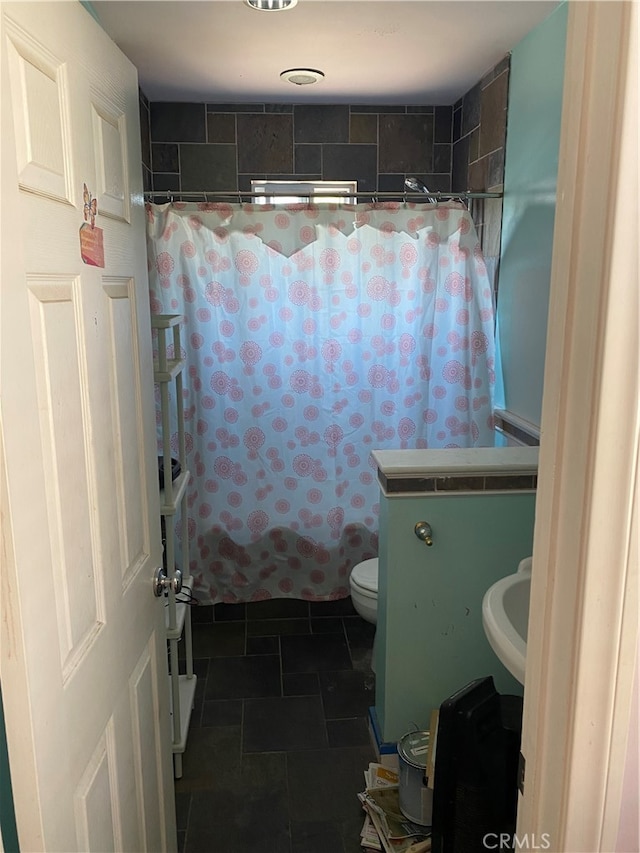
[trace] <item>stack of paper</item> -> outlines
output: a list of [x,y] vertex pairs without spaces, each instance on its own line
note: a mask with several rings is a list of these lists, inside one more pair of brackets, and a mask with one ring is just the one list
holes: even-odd
[[386,853],[408,853],[419,842],[427,842],[419,846],[420,853],[430,849],[429,839],[431,830],[410,821],[401,813],[399,805],[399,775],[383,765],[371,763],[365,774],[365,790],[358,795],[366,815],[361,834],[361,844],[364,849],[382,851]]

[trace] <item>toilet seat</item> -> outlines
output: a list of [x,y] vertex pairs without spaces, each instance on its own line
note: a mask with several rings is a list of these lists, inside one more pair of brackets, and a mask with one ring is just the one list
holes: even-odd
[[350,576],[351,582],[361,590],[367,597],[377,596],[378,590],[378,558],[373,558],[364,561],[356,565],[353,569]]
[[[352,568],[349,579],[352,604],[356,612],[364,621],[376,626],[377,622],[378,600],[378,566],[379,562],[376,557],[362,562]],[[372,656],[372,668],[375,673],[376,644],[375,633]]]

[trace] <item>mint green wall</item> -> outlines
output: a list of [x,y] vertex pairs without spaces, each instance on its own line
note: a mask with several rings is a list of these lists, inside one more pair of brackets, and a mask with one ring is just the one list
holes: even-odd
[[80,0],[81,5],[87,10],[98,23],[102,26],[98,15],[91,1],[89,0]]
[[[481,607],[484,593],[495,581],[516,571],[519,561],[532,553],[535,493],[506,494],[480,493],[472,495],[421,496],[381,498],[378,624],[376,644],[376,712],[384,742],[394,742],[412,727],[428,728],[431,710],[439,707],[442,701],[474,678],[492,675],[499,692],[522,695],[522,687],[506,670],[492,651],[482,627]],[[429,548],[413,534],[417,521],[429,521],[433,531],[433,545]]]
[[540,426],[556,192],[568,6],[566,1],[516,46],[512,52],[508,107],[502,236],[497,315],[504,384],[504,399],[498,403],[536,426]]

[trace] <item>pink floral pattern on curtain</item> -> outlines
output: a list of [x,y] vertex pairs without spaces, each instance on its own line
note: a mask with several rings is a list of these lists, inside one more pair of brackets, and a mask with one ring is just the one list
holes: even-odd
[[212,204],[148,205],[148,246],[152,312],[184,314],[183,342],[186,360],[184,405],[189,471],[187,527],[196,595],[206,601],[240,602],[281,596],[324,601],[349,595],[349,571],[357,562],[376,555],[379,491],[371,449],[493,446],[494,333],[492,292],[472,219],[462,204],[424,205],[387,203],[375,205],[310,204],[283,206]]

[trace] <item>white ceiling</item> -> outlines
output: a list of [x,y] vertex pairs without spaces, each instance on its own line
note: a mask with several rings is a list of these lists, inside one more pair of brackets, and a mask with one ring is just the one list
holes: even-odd
[[[255,11],[238,0],[95,0],[91,4],[106,31],[138,68],[141,87],[151,101],[184,101],[218,103],[320,103],[446,105],[454,103],[558,5],[558,0],[299,0],[298,5],[284,12]],[[323,71],[326,77],[316,85],[298,86],[280,79],[280,72],[293,67],[309,67]]]

